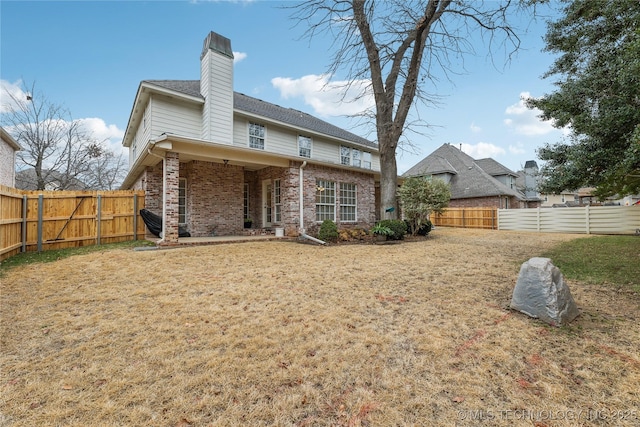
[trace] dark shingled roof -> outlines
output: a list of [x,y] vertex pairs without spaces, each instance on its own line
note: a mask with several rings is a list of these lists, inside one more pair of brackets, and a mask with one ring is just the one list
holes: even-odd
[[516,177],[517,174],[492,158],[485,158],[483,159],[475,160],[475,163],[479,165],[485,172],[492,176],[509,175]]
[[[506,186],[482,169],[473,158],[449,144],[444,144],[407,171],[403,176],[406,177],[435,175],[445,173],[450,173],[454,175],[450,181],[451,198],[455,199],[496,196],[502,195],[507,196],[512,196],[522,199],[522,195],[517,191]],[[442,165],[448,163],[452,170],[443,170]]]
[[[377,144],[368,140],[301,111],[289,108],[285,108],[256,98],[250,97],[241,93],[234,92],[234,109],[250,114],[260,116],[299,128],[341,139],[376,149],[378,148]],[[204,99],[200,93],[200,81],[196,80],[147,80],[143,82],[187,95]]]

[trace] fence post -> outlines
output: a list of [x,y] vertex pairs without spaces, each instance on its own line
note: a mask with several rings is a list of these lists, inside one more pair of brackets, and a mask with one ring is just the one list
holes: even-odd
[[541,223],[540,219],[541,209],[539,205],[537,208],[537,214],[536,218],[537,222],[537,232],[540,232],[540,223]]
[[138,210],[137,205],[138,207],[138,201],[137,194],[134,194],[133,205],[134,205],[133,214],[133,241],[137,240],[137,214]]
[[586,234],[590,234],[590,207],[591,206],[587,205],[585,215],[586,213]]
[[37,251],[40,252],[42,251],[42,245],[43,235],[42,237],[43,229],[43,194],[41,193],[38,197],[38,218],[37,235],[38,233],[37,242]]
[[97,196],[97,203],[96,224],[96,231],[97,235],[96,240],[96,244],[99,245],[101,244],[101,196],[99,193]]
[[465,219],[465,208],[462,208],[462,224],[463,228],[466,228]]
[[27,213],[28,199],[26,195],[23,195],[22,214],[22,225],[21,236],[22,243],[21,252],[26,252],[26,247],[27,225]]

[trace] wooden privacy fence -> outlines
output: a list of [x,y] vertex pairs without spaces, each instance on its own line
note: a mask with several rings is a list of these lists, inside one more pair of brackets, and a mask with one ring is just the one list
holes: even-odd
[[144,191],[26,191],[0,186],[0,260],[7,258],[19,252],[48,250],[118,242],[145,238],[145,226],[139,215],[139,210],[144,208]]
[[435,226],[441,226],[465,228],[497,229],[498,225],[497,208],[448,208],[441,214],[432,214],[430,219]]
[[515,209],[510,210],[502,209],[498,210],[498,222],[500,230],[574,233],[587,234],[634,234],[640,227],[640,206],[586,206],[585,207],[557,208]]

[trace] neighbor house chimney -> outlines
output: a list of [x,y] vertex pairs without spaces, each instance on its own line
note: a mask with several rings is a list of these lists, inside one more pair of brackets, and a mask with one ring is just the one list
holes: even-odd
[[214,32],[210,32],[204,42],[201,58],[201,68],[200,91],[205,100],[202,116],[202,139],[224,144],[232,144],[233,127],[233,54],[230,40]]

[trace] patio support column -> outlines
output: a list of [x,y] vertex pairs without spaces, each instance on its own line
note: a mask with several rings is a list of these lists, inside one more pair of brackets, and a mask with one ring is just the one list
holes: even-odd
[[163,218],[163,238],[162,242],[166,244],[177,243],[179,235],[178,225],[179,223],[179,211],[178,207],[179,197],[179,154],[174,152],[167,152],[165,156],[163,168],[163,189],[164,193]]

